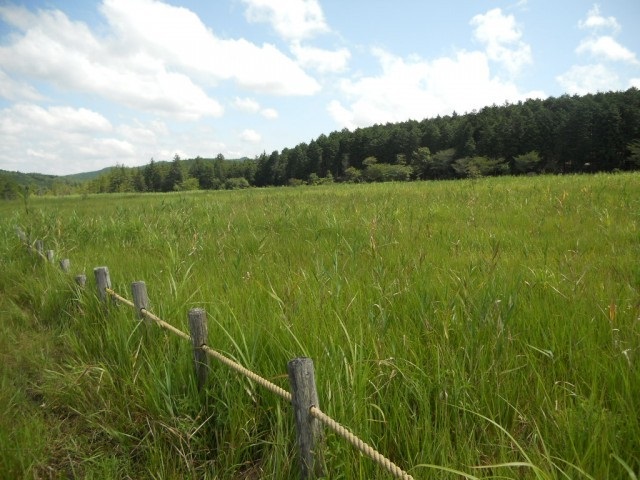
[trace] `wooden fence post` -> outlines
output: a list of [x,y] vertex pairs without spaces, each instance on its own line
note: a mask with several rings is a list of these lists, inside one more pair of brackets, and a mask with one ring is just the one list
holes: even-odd
[[17,227],[16,228],[16,232],[19,238],[19,240],[23,243],[28,243],[27,236],[23,230],[21,228]]
[[208,358],[202,346],[207,344],[207,337],[208,333],[206,311],[201,308],[192,308],[188,314],[190,333],[193,345],[197,385],[199,391],[205,386],[208,373]]
[[149,301],[146,288],[146,285],[144,281],[136,281],[131,284],[131,288],[134,306],[138,314],[138,319],[145,319],[146,324],[150,324],[150,320],[143,316],[141,310],[143,309],[148,310],[149,306]]
[[291,387],[292,401],[295,416],[297,436],[301,466],[301,476],[303,480],[321,477],[325,475],[321,449],[322,449],[323,436],[322,427],[319,421],[310,414],[310,408],[314,406],[319,408],[315,382],[313,361],[309,358],[301,357],[290,361],[287,366],[288,374]]
[[70,260],[67,258],[60,260],[60,268],[61,268],[63,272],[68,273],[70,270]]
[[75,276],[75,280],[77,285],[78,285],[82,288],[84,288],[86,284],[86,275],[84,274],[80,274]]
[[46,257],[49,263],[53,263],[55,259],[55,255],[54,250],[47,250],[46,253]]
[[94,273],[96,281],[98,291],[98,295],[100,299],[103,303],[107,303],[107,294],[106,289],[111,287],[111,283],[108,268],[109,267],[103,266],[94,268]]

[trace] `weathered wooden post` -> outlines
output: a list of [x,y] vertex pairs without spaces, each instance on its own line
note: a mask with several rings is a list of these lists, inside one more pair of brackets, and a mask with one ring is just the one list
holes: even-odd
[[35,242],[35,246],[36,252],[40,255],[38,256],[43,256],[44,245],[42,240],[41,239],[37,239]]
[[145,317],[142,313],[142,309],[148,310],[149,306],[149,301],[146,288],[146,285],[144,281],[136,281],[131,284],[131,288],[134,306],[138,314],[138,319],[145,319],[146,324],[150,324],[150,320]]
[[111,283],[108,268],[109,267],[103,266],[94,268],[94,273],[96,281],[98,291],[98,295],[100,299],[103,303],[107,303],[107,294],[106,289],[111,287]]
[[18,227],[16,227],[16,232],[19,238],[19,239],[22,243],[26,243],[28,242],[26,233],[20,228]]
[[46,257],[49,263],[54,263],[55,258],[55,254],[54,250],[47,250],[46,253]]
[[60,260],[60,267],[63,272],[68,273],[69,273],[70,269],[70,260],[67,258]]
[[301,476],[302,480],[318,478],[325,476],[322,454],[323,433],[321,423],[309,413],[312,406],[319,408],[318,396],[315,383],[313,362],[310,358],[300,357],[290,361],[287,366],[288,374],[291,387],[292,401],[295,416],[297,436],[301,466]]
[[193,345],[197,385],[199,391],[203,388],[206,382],[208,371],[208,358],[202,346],[207,344],[207,339],[208,333],[206,311],[201,308],[192,308],[188,314],[190,333]]
[[78,286],[82,288],[84,288],[86,284],[86,275],[84,274],[79,274],[75,276],[75,281]]

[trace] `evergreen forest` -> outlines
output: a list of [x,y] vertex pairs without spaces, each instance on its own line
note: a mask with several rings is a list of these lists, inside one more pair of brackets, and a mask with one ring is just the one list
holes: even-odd
[[[152,161],[144,167],[126,167],[114,159],[114,166],[93,179],[80,182],[62,181],[63,177],[48,177],[46,185],[39,184],[36,193],[62,194],[75,193],[160,192],[187,190],[239,189],[250,187],[311,185],[335,182],[373,182],[473,178],[485,176],[582,173],[636,170],[640,168],[640,89],[632,88],[626,91],[536,99],[510,104],[488,106],[478,111],[396,123],[378,124],[370,127],[337,131],[280,151],[264,152],[253,159],[227,160],[220,153],[214,158],[181,159],[177,154],[172,161]],[[0,177],[0,197],[16,198],[24,187],[33,184],[11,172],[1,172]]]

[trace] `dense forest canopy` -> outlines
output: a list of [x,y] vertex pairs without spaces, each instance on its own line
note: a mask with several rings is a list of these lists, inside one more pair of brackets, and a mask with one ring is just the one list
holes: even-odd
[[[142,192],[205,189],[231,189],[258,186],[313,184],[330,182],[395,181],[462,178],[510,174],[569,173],[640,169],[640,90],[632,88],[626,91],[530,100],[499,106],[494,105],[462,115],[456,114],[428,119],[331,132],[305,143],[270,153],[265,152],[251,160],[225,160],[221,154],[212,159],[198,158],[184,161],[176,155],[172,162],[151,162],[144,167],[132,168],[118,166],[79,187],[68,183],[52,182],[49,193],[68,193],[73,190],[94,193],[138,191]],[[15,179],[4,173],[0,178],[0,192],[4,198],[14,198],[18,191]]]

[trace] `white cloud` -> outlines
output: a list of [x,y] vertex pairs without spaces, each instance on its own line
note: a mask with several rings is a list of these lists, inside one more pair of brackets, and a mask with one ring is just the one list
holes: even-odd
[[129,108],[186,120],[196,120],[205,116],[221,116],[224,110],[218,101],[210,97],[201,85],[229,79],[256,91],[284,95],[306,95],[318,92],[320,85],[289,58],[272,45],[257,46],[245,40],[223,40],[216,38],[194,13],[184,8],[175,7],[153,0],[104,0],[101,10],[110,25],[103,37],[98,37],[85,23],[72,21],[60,10],[40,10],[34,13],[19,7],[0,7],[0,18],[18,30],[0,48],[0,62],[6,75],[0,78],[0,94],[12,97],[21,96],[28,100],[36,100],[36,92],[8,80],[8,75],[45,80],[62,89],[95,94]]
[[40,11],[33,13],[13,7],[0,9],[0,15],[15,26],[23,28],[22,35],[14,35],[11,42],[0,47],[0,62],[5,69],[48,81],[66,90],[75,90],[98,95],[132,108],[190,119],[195,119],[205,116],[218,116],[222,114],[222,109],[218,102],[211,98],[184,74],[168,71],[162,62],[143,52],[137,51],[133,44],[125,51],[119,51],[112,42],[95,37],[85,24],[71,21],[60,11]]
[[279,116],[279,114],[277,110],[272,108],[265,108],[260,111],[260,114],[265,118],[271,120],[277,119]]
[[5,125],[11,125],[11,130],[16,133],[31,129],[35,130],[48,129],[66,133],[83,132],[104,133],[112,130],[111,123],[102,115],[84,108],[75,109],[70,107],[50,107],[46,109],[40,106],[32,104],[17,104],[9,109],[3,109],[1,118]]
[[252,129],[246,129],[241,132],[239,136],[242,141],[245,141],[251,143],[257,143],[261,141],[262,139],[261,135],[259,133]]
[[291,45],[291,50],[300,65],[306,68],[312,68],[321,73],[336,72],[341,72],[346,70],[351,54],[349,50],[345,48],[340,48],[336,50],[328,50],[314,47],[304,46],[297,42]]
[[216,131],[207,126],[173,130],[162,121],[154,120],[145,122],[135,119],[127,124],[113,125],[98,113],[83,109],[76,109],[68,106],[44,108],[30,104],[20,104],[0,110],[0,163],[3,169],[35,172],[59,175],[91,171],[118,164],[137,166],[148,163],[152,157],[158,160],[170,160],[176,152],[184,158],[191,158],[198,155],[211,156],[223,152],[227,154],[225,144],[216,139]]
[[83,159],[83,163],[87,161],[96,160],[102,161],[106,158],[111,158],[114,164],[121,163],[121,159],[128,159],[136,154],[136,147],[131,143],[124,140],[113,138],[93,138],[86,145],[77,145],[77,153]]
[[11,78],[4,72],[0,69],[0,97],[13,101],[34,101],[43,100],[44,98],[35,88],[28,84],[19,82]]
[[289,58],[271,44],[256,45],[244,39],[221,39],[216,37],[193,12],[185,8],[168,5],[155,0],[104,0],[103,11],[125,49],[133,45],[155,58],[159,58],[168,64],[199,76],[202,82],[215,83],[221,80],[233,80],[241,86],[262,92],[280,95],[309,95],[318,92],[321,86]]
[[139,121],[134,119],[132,125],[121,125],[117,127],[117,133],[125,140],[139,144],[153,145],[161,138],[168,134],[168,130],[166,126],[163,122],[153,122],[150,124],[146,125]]
[[630,88],[634,87],[640,89],[640,77],[638,78],[634,78],[630,79],[628,87]]
[[260,113],[263,117],[271,120],[278,118],[278,113],[276,109],[270,108],[262,108],[259,103],[255,100],[251,98],[246,97],[244,98],[236,97],[233,102],[235,107],[240,110],[249,113]]
[[565,73],[556,77],[557,81],[568,93],[582,95],[599,91],[604,91],[617,90],[621,86],[618,75],[603,65],[599,64],[593,64],[591,65],[577,65],[573,66]]
[[617,31],[621,28],[615,17],[611,16],[607,17],[602,16],[600,10],[599,5],[595,4],[589,11],[585,20],[579,20],[579,28],[596,30],[604,28]]
[[595,38],[588,38],[582,41],[576,49],[576,53],[580,54],[587,53],[599,58],[612,61],[621,61],[634,64],[638,64],[638,61],[634,53],[618,43],[616,40],[609,36],[602,36]]
[[490,60],[500,63],[512,74],[519,72],[523,66],[532,63],[531,47],[521,40],[522,33],[515,20],[514,15],[504,15],[500,8],[495,8],[484,14],[476,15],[471,19],[470,24],[475,27],[474,36],[479,42],[485,45],[487,55]]
[[[10,169],[36,171],[43,173],[78,172],[101,168],[107,158],[110,164],[116,164],[119,158],[130,156],[134,149],[133,145],[125,140],[117,138],[112,125],[105,117],[88,109],[63,106],[45,108],[31,104],[19,104],[0,110],[0,163]],[[24,165],[34,166],[29,168]]]
[[325,20],[323,12],[317,0],[242,0],[247,6],[245,14],[248,21],[269,23],[276,32],[284,39],[290,41],[308,39],[318,34],[328,32],[329,28]]
[[260,109],[260,104],[256,101],[250,98],[242,98],[236,97],[234,100],[234,105],[239,109],[246,112],[253,113],[257,113]]
[[421,119],[438,115],[449,114],[453,111],[464,112],[495,103],[501,104],[507,101],[516,101],[533,97],[544,97],[543,92],[521,93],[516,85],[491,76],[487,56],[480,52],[459,52],[452,58],[443,57],[431,61],[416,59],[406,60],[379,49],[373,51],[383,68],[380,75],[360,78],[356,80],[346,79],[341,82],[340,89],[349,100],[348,106],[334,99],[328,106],[329,113],[339,125],[350,128],[380,123],[404,121],[410,118]]
[[[591,34],[580,42],[575,51],[577,55],[588,55],[599,61],[616,62],[622,62],[633,65],[640,65],[636,54],[619,43],[610,35],[597,34],[603,29],[607,29],[615,33],[621,29],[615,17],[604,17],[601,13],[598,5],[594,5],[589,11],[585,20],[581,20],[577,25],[582,29],[591,30]],[[628,82],[621,80],[617,71],[610,67],[601,63],[583,65],[573,65],[564,73],[556,77],[556,81],[569,93],[582,95],[599,91],[605,91],[618,90],[625,87],[625,83],[631,84],[632,80]]]

